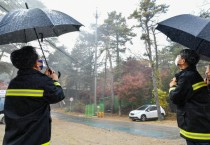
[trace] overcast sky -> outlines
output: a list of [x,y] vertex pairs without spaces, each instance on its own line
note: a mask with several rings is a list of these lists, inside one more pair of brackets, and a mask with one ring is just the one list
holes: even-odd
[[[81,30],[87,30],[91,23],[95,23],[95,19],[96,9],[97,9],[99,15],[98,24],[102,24],[103,20],[107,18],[107,13],[113,11],[121,12],[123,16],[127,18],[138,6],[139,0],[42,0],[46,6],[50,9],[53,9],[61,11],[68,14],[83,24],[86,27],[82,27]],[[170,5],[169,10],[168,12],[159,18],[159,22],[170,17],[181,14],[198,14],[199,11],[208,7],[210,7],[210,0],[157,0],[156,2],[159,4],[165,4]],[[65,45],[72,48],[75,42],[75,38],[78,36],[79,32],[73,32],[59,37],[59,38]],[[140,45],[139,38],[135,38],[134,41],[133,49],[133,53],[141,53],[140,50],[136,49]],[[164,45],[164,41],[160,40],[161,45]],[[127,20],[128,23],[132,23],[131,20]],[[164,37],[160,36],[160,37],[165,39]]]

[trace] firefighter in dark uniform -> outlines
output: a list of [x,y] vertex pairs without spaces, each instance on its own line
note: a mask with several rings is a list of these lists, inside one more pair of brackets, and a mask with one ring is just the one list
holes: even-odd
[[64,99],[64,94],[62,89],[58,81],[58,76],[54,71],[47,69],[44,74],[40,72],[41,67],[43,63],[40,63],[38,55],[34,47],[30,46],[25,46],[20,49],[13,51],[11,54],[11,61],[14,66],[19,69],[16,78],[12,79],[9,85],[7,90],[4,108],[6,126],[5,133],[3,141],[3,145],[50,145],[51,129],[50,104],[56,103]]
[[177,122],[180,129],[180,135],[186,139],[187,145],[210,145],[210,97],[208,93],[207,86],[203,79],[196,69],[196,65],[199,61],[200,57],[196,52],[190,49],[181,50],[175,61],[175,63],[181,71],[177,73],[169,85],[170,86],[169,95],[171,100],[177,107]]

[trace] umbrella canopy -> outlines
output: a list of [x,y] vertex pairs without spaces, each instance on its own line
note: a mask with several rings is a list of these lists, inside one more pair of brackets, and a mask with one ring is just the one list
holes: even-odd
[[36,40],[37,38],[36,34],[34,30],[35,29],[37,33],[39,38],[55,37],[69,32],[78,31],[82,24],[70,16],[59,11],[53,10],[35,8],[33,9],[21,9],[13,11],[10,12],[5,15],[0,22],[0,45],[12,43],[26,43],[33,40]]
[[[66,14],[59,11],[54,10],[44,9],[35,8],[33,9],[20,9],[13,11],[9,12],[0,19],[0,45],[12,43],[25,43],[38,39],[39,44],[43,54],[47,67],[49,68],[47,61],[45,56],[39,39],[58,36],[68,32],[79,31],[79,27],[84,26],[79,22],[70,16]],[[27,4],[26,2],[26,7],[28,8]]]
[[163,33],[173,41],[178,43],[191,49],[195,50],[201,55],[201,59],[208,60],[210,60],[210,19],[207,19],[192,15],[188,14],[182,14],[184,15],[179,15],[165,20],[159,23],[156,29],[162,32]]

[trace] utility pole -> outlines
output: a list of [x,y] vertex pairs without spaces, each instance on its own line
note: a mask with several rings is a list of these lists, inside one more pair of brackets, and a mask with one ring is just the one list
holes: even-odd
[[94,114],[96,112],[97,104],[97,98],[96,100],[97,96],[97,90],[96,92],[97,86],[97,47],[98,43],[97,36],[97,27],[98,15],[97,10],[96,8],[96,13],[95,17],[96,19],[95,34],[95,55],[94,70]]

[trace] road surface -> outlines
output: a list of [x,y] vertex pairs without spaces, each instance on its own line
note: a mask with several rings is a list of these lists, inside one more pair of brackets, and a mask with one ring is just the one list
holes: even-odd
[[[178,134],[178,130],[177,127],[171,127],[160,125],[154,125],[142,123],[143,122],[115,121],[106,120],[103,118],[98,118],[100,119],[94,118],[80,117],[70,116],[64,113],[52,112],[52,132],[51,145],[136,145],[134,144],[143,145],[186,145],[184,139],[180,138]],[[0,124],[0,144],[2,144],[5,126],[6,125]]]
[[170,127],[162,126],[147,124],[143,124],[140,122],[127,122],[113,121],[100,119],[84,117],[79,117],[65,114],[56,112],[52,112],[52,116],[54,116],[62,120],[72,122],[86,125],[94,127],[101,128],[109,130],[119,131],[131,134],[143,136],[147,137],[151,137],[163,139],[178,139],[180,138],[179,133],[179,129],[176,127]]

